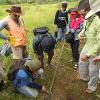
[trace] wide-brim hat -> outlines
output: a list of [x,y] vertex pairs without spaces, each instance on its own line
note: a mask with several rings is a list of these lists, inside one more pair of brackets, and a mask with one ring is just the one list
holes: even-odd
[[81,0],[78,6],[79,9],[82,9],[89,10],[88,14],[86,15],[86,19],[90,17],[100,11],[100,0]]
[[90,7],[91,9],[87,15],[86,14],[86,19],[90,17],[100,11],[100,0],[89,0]]
[[24,14],[23,13],[21,9],[21,7],[15,6],[11,6],[11,8],[10,9],[6,9],[6,12],[11,13],[13,13],[20,16]]
[[90,11],[91,8],[90,7],[89,0],[80,0],[79,4],[78,5],[78,10],[81,10]]
[[28,60],[25,62],[25,66],[27,66],[32,69],[34,70],[38,70],[41,66],[41,62],[37,59],[33,59],[35,60]]

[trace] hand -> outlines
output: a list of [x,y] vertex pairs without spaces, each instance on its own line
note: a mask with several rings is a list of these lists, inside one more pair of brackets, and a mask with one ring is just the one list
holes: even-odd
[[70,28],[70,32],[73,33],[76,31],[72,29],[71,30]]
[[9,43],[9,41],[7,40],[5,40],[5,43]]
[[84,30],[82,31],[78,34],[78,37],[81,43],[83,40],[86,40],[85,34],[83,34],[84,32]]
[[100,56],[98,56],[93,59],[93,63],[96,64],[96,62],[100,62]]
[[42,86],[42,92],[46,93],[47,95],[49,93],[45,86]]
[[79,40],[81,44],[85,44],[86,42],[86,38],[84,37],[80,37]]
[[79,40],[82,40],[87,39],[85,38],[87,37],[83,36],[78,35]]
[[80,41],[81,42],[86,40],[86,37],[82,35],[79,34],[78,37]]
[[81,54],[80,57],[81,61],[87,61],[88,60],[88,56],[85,54]]

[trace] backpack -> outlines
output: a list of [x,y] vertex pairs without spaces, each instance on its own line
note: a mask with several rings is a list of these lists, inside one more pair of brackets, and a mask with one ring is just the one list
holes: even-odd
[[3,55],[8,56],[12,53],[11,47],[8,43],[4,43],[0,48],[0,55],[5,56]]
[[40,28],[33,29],[33,31],[34,35],[41,34],[45,34],[50,30],[46,27],[38,27]]
[[56,42],[54,38],[52,38],[54,37],[49,34],[46,35],[44,35],[41,40],[41,46],[44,52],[48,53],[52,51],[50,50],[53,50],[55,48],[55,44]]
[[[47,27],[40,27],[33,30],[35,36],[33,42],[33,48],[35,52],[40,51],[42,50],[39,50],[43,47],[41,45],[44,43],[42,41],[47,38],[51,41],[51,40],[55,42],[55,40],[52,35],[47,31],[49,31]],[[45,44],[47,42],[46,40]],[[55,43],[54,42],[54,44],[55,44]]]

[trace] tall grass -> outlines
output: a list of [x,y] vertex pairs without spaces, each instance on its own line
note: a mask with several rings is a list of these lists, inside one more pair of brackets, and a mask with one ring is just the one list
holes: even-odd
[[[56,4],[45,4],[41,5],[37,4],[33,5],[35,4],[21,4],[23,10],[25,14],[22,16],[25,24],[25,28],[30,32],[27,32],[27,45],[28,51],[31,56],[34,56],[34,53],[32,48],[32,44],[33,38],[34,36],[32,32],[34,28],[42,26],[44,26],[48,27],[51,33],[54,34],[54,33],[56,26],[54,24],[54,18],[56,11],[56,10],[60,8],[60,4],[58,3]],[[32,100],[25,97],[20,96],[20,95],[16,98],[14,98],[14,96],[11,90],[12,90],[11,88],[11,84],[9,84],[9,87],[2,93],[0,93],[0,100]],[[0,5],[0,19],[1,19],[8,15],[9,14],[4,11],[8,8],[10,8],[11,5]],[[3,57],[3,60],[2,61],[5,67],[6,71],[7,71],[9,67],[12,62],[12,58],[11,56],[9,57]],[[69,5],[68,8],[73,7],[73,5],[75,5],[78,3],[76,2],[71,2],[67,5]],[[0,39],[0,46],[4,41]],[[3,32],[6,33],[6,31]],[[39,98],[38,100],[40,100]]]

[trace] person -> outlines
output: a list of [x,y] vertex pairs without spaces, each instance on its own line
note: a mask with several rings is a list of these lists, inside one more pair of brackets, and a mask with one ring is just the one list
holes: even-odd
[[44,65],[43,56],[44,58],[43,52],[46,53],[47,53],[48,57],[48,65],[51,65],[51,61],[53,57],[54,53],[55,44],[56,42],[53,36],[49,33],[47,28],[46,27],[42,27],[40,28],[36,28],[34,32],[33,47],[33,49],[35,53],[38,57],[38,58],[41,62],[41,67],[44,71]]
[[6,29],[8,34],[7,36],[7,40],[9,40],[9,42],[10,42],[13,55],[13,59],[21,59],[27,56],[26,47],[26,32],[24,27],[24,23],[21,17],[19,17],[23,14],[21,8],[22,7],[15,6],[11,6],[11,8],[6,10],[6,12],[10,13],[9,14],[8,16],[1,20],[0,21],[0,31],[4,29],[4,28]]
[[[0,90],[1,92],[4,88],[6,79],[6,75],[4,70],[3,67],[3,63],[2,59],[3,61],[1,54],[0,56]],[[8,39],[8,37],[2,34],[0,34],[0,38],[5,40],[6,42]]]
[[35,77],[35,72],[38,71],[41,66],[41,64],[39,60],[38,59],[35,59],[31,60],[16,60],[16,62],[11,65],[9,72],[7,75],[9,80],[11,80],[13,83],[15,89],[15,93],[16,92],[23,94],[27,96],[36,98],[38,95],[38,91],[41,91],[45,93],[49,93],[48,92],[44,85],[41,85],[35,82],[34,83]]
[[100,55],[98,56],[93,59],[93,61],[94,63],[99,62],[100,62]]
[[69,24],[69,31],[73,38],[73,39],[70,43],[71,48],[72,52],[73,61],[75,61],[74,69],[75,67],[75,70],[78,66],[79,56],[79,43],[78,34],[82,31],[83,27],[83,24],[84,20],[82,16],[82,15],[79,14],[77,9],[75,8],[71,9],[69,13],[70,15],[69,21],[70,19]]
[[[100,54],[100,28],[99,29],[100,23],[100,2],[99,0],[95,0],[93,3],[92,0],[88,0],[88,1],[87,5],[88,5],[87,9],[89,10],[85,9],[86,8],[82,6],[82,10],[83,8],[85,12],[86,11],[89,11],[86,15],[85,17],[86,21],[85,32],[86,42],[84,47],[81,52],[80,56],[79,65],[79,71],[80,79],[84,81],[88,81],[88,88],[86,90],[87,93],[94,93],[92,92],[96,91],[97,87],[97,83],[99,79],[99,63],[94,64],[93,59]],[[83,1],[83,2],[87,1],[87,0],[84,1],[84,0],[80,1],[82,2]],[[80,7],[81,10],[81,2],[79,7]],[[91,9],[90,12],[89,9],[90,9]]]
[[6,75],[4,69],[3,71],[3,66],[1,60],[0,62],[0,90],[1,92],[4,88],[6,79]]
[[54,23],[57,27],[57,36],[56,40],[59,41],[60,40],[64,40],[64,34],[66,33],[67,29],[67,27],[66,27],[68,23],[68,12],[66,11],[67,7],[67,2],[65,1],[61,3],[61,8],[59,11],[58,9],[55,15]]

